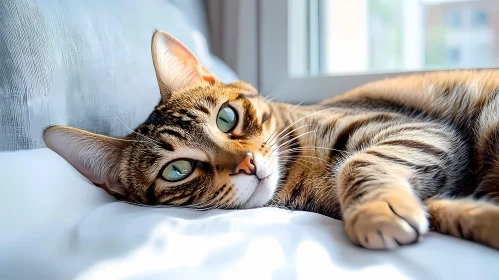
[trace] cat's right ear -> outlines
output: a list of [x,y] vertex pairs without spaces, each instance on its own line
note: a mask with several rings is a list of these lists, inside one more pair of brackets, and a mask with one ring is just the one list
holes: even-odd
[[112,195],[116,195],[122,197],[126,197],[126,191],[124,186],[119,182],[118,175],[119,162],[121,153],[127,143],[119,139],[105,136],[70,127],[62,126],[52,126],[45,129],[43,136],[46,146],[61,156],[75,168],[79,172],[96,185],[102,188]]
[[167,101],[173,92],[191,85],[210,85],[220,83],[219,79],[202,65],[200,63],[193,53],[179,41],[171,35],[165,32],[160,31],[156,31],[153,36],[151,45],[152,57],[157,79],[160,89],[161,96],[163,101]]

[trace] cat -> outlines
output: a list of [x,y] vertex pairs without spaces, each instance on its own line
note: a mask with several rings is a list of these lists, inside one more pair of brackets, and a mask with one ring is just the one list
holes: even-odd
[[499,70],[437,72],[401,77],[370,83],[315,105],[295,105],[268,101],[249,84],[241,81],[225,84],[201,64],[183,44],[167,33],[156,30],[151,43],[153,63],[162,99],[145,122],[124,138],[114,138],[64,126],[50,126],[43,132],[46,146],[60,155],[97,186],[123,200],[139,204],[185,206],[200,209],[223,208],[231,209],[273,206],[316,212],[344,221],[346,234],[357,245],[372,249],[392,249],[417,242],[431,229],[439,232],[474,241],[499,249],[499,76]]

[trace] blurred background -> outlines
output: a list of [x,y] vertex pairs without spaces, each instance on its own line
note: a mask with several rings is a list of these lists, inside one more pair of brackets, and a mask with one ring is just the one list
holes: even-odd
[[[227,30],[212,32],[214,52],[224,59],[241,77],[255,83],[264,93],[275,94],[280,98],[293,102],[300,102],[301,93],[308,88],[311,100],[319,100],[369,81],[408,72],[450,69],[498,67],[499,59],[499,1],[495,0],[289,0],[263,1],[208,1],[208,7],[217,5],[232,9],[226,16],[226,22],[235,22],[224,28],[240,27],[240,32],[231,34],[230,43],[233,47],[239,45],[239,53],[217,45],[218,33],[231,33]],[[246,62],[247,44],[260,52],[256,56],[258,66]],[[253,18],[255,26],[249,26]],[[239,5],[239,9],[232,7]]]
[[[498,65],[499,57],[499,0],[477,0],[473,1],[453,0],[358,0],[348,1],[335,0],[315,1],[297,0],[291,1],[289,6],[291,66],[289,70],[292,75],[300,76],[307,75],[331,75],[345,73],[359,73],[441,69],[446,68],[463,68],[494,67]],[[305,40],[309,45],[301,46]]]
[[85,0],[0,0],[0,150],[18,150],[44,147],[41,135],[44,128],[52,124],[68,125],[107,135],[124,136],[145,119],[160,99],[150,53],[150,41],[155,28],[171,33],[186,45],[205,66],[227,83],[240,79],[250,82],[264,95],[276,101],[314,103],[344,92],[367,82],[403,74],[444,69],[487,68],[497,67],[499,63],[499,0],[306,0]]

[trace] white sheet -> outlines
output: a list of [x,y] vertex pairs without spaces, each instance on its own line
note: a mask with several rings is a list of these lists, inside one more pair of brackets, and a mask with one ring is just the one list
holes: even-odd
[[499,251],[466,241],[433,233],[428,235],[422,243],[390,252],[376,252],[354,247],[343,233],[341,222],[314,213],[296,212],[269,208],[233,211],[208,211],[202,212],[184,209],[139,207],[118,202],[89,183],[63,160],[47,149],[0,154],[1,185],[0,192],[0,279],[65,279],[69,278],[88,279],[155,279],[358,279],[499,279]]

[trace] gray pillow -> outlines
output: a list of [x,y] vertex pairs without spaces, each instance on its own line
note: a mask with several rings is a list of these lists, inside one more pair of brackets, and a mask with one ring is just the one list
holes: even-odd
[[[150,53],[150,40],[155,29],[170,32],[192,50],[203,64],[225,82],[229,82],[237,78],[233,72],[218,59],[210,54],[204,34],[194,27],[177,6],[168,1],[158,0],[139,1],[135,0],[73,0],[69,1],[47,0],[30,1],[22,0],[0,0],[0,150],[17,150],[43,147],[42,130],[50,124],[68,125],[94,132],[114,136],[123,136],[145,119],[159,101],[159,94]],[[191,4],[203,2],[190,0]],[[197,17],[196,26],[201,21]]]

